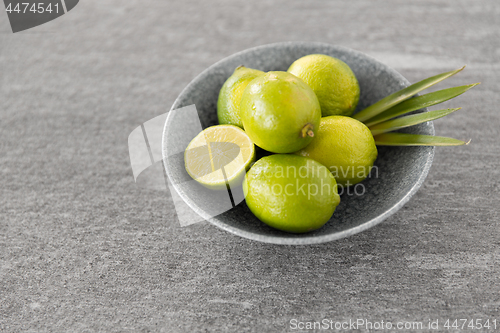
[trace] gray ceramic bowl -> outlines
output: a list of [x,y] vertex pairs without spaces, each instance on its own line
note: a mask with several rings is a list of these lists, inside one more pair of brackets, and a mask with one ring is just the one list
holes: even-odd
[[[375,164],[378,174],[374,173],[362,182],[363,187],[357,187],[357,195],[352,188],[349,195],[346,190],[341,197],[341,203],[330,220],[319,230],[304,234],[290,234],[273,229],[258,220],[250,211],[243,201],[235,207],[221,214],[214,216],[219,208],[216,203],[212,202],[217,195],[193,182],[186,186],[174,185],[182,199],[199,215],[214,225],[239,236],[267,243],[300,245],[328,242],[355,234],[372,227],[398,211],[417,191],[426,177],[432,162],[434,151],[433,147],[379,147],[379,154]],[[277,70],[286,71],[295,60],[303,56],[316,53],[325,54],[341,59],[349,65],[359,81],[361,93],[358,111],[376,102],[386,96],[409,85],[408,81],[399,73],[365,54],[339,46],[309,42],[285,42],[252,48],[230,56],[216,63],[201,73],[183,90],[174,103],[172,110],[195,104],[203,128],[217,124],[216,104],[220,88],[237,66],[242,65],[264,71]],[[180,128],[171,110],[166,122],[163,135],[163,154],[166,171],[170,181],[176,185],[189,180],[181,158],[166,158],[174,152],[182,152],[195,134]],[[434,135],[433,123],[428,122],[411,128],[405,132]],[[235,198],[242,195],[235,192]]]

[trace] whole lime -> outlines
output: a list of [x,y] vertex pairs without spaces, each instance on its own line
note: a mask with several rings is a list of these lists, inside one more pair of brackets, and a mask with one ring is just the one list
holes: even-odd
[[219,124],[225,124],[234,125],[243,128],[240,115],[240,103],[242,94],[247,85],[255,78],[265,73],[259,70],[243,67],[245,66],[238,66],[231,76],[224,83],[219,93],[217,105],[217,112]]
[[331,116],[322,118],[316,138],[310,145],[295,154],[311,158],[326,166],[333,174],[338,184],[347,186],[356,184],[368,177],[378,154],[374,139],[369,129],[362,123],[350,117],[340,116]]
[[343,115],[348,116],[352,115],[359,101],[360,91],[359,85],[355,75],[347,64],[336,58],[321,54],[311,54],[296,60],[287,71],[299,77],[310,86],[317,96],[320,104],[323,117],[333,115]]
[[268,151],[275,153],[291,153],[303,148],[309,144],[318,128],[321,116],[320,106],[317,97],[310,87],[297,77],[287,72],[272,71],[260,76],[251,81],[244,91],[241,99],[240,112],[244,130],[256,145]]
[[328,169],[321,164],[311,159],[291,154],[276,154],[261,158],[256,162],[246,174],[243,186],[246,204],[259,220],[274,228],[293,233],[302,233],[318,229],[324,225],[331,217],[340,201],[336,181]]

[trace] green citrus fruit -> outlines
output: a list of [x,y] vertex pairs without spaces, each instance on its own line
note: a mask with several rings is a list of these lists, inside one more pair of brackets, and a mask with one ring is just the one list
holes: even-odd
[[243,186],[246,204],[259,220],[274,228],[293,233],[302,233],[318,229],[324,225],[331,217],[340,201],[336,181],[328,169],[321,164],[311,159],[291,154],[276,154],[262,158],[256,162],[246,174]]
[[189,144],[184,154],[185,169],[191,177],[204,186],[210,189],[218,190],[227,189],[226,185],[233,186],[240,186],[246,171],[255,159],[255,149],[254,145],[250,139],[241,128],[231,125],[216,125],[205,129],[196,136]]
[[219,124],[228,124],[237,126],[243,128],[240,116],[240,103],[242,94],[247,85],[255,78],[265,73],[261,71],[240,66],[235,69],[235,70],[231,76],[227,79],[220,90],[217,105],[217,112]]
[[333,115],[343,115],[348,116],[352,115],[358,103],[360,94],[360,90],[358,82],[354,74],[348,65],[341,60],[322,54],[312,54],[296,60],[287,71],[299,77],[310,86],[317,96],[320,104],[323,117]]
[[337,183],[341,185],[352,185],[360,182],[368,176],[378,154],[374,139],[369,129],[362,123],[350,117],[340,116],[331,116],[327,117],[323,117],[316,137],[310,145],[295,153],[302,156],[309,157],[328,167],[336,179]]
[[290,153],[303,148],[311,142],[320,122],[321,114],[320,106],[317,98],[313,91],[302,80],[287,72],[274,71],[266,73],[252,80],[243,93],[240,106],[241,118],[245,131],[256,145],[268,151],[275,153]]

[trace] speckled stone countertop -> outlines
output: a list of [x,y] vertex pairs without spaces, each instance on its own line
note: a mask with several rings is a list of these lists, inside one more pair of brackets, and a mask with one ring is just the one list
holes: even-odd
[[[85,0],[64,16],[41,26],[13,35],[5,12],[0,13],[0,58],[2,82],[0,94],[0,332],[306,332],[310,322],[343,323],[360,319],[374,323],[423,323],[407,331],[429,331],[429,324],[438,321],[440,331],[448,319],[488,320],[500,330],[499,152],[500,98],[500,7],[493,1],[396,1],[324,2],[284,1],[218,2],[194,1],[107,1]],[[440,106],[463,109],[434,123],[437,135],[473,140],[469,146],[437,148],[429,175],[416,195],[397,213],[375,227],[345,239],[314,246],[281,246],[261,243],[234,236],[206,222],[180,227],[169,192],[135,185],[128,153],[127,139],[130,132],[144,122],[169,110],[178,94],[200,71],[227,56],[250,47],[282,41],[316,41],[348,47],[365,53],[396,69],[411,82],[467,64],[466,70],[439,85],[435,89],[482,82],[467,93]],[[346,330],[365,332],[369,327],[360,325]]]

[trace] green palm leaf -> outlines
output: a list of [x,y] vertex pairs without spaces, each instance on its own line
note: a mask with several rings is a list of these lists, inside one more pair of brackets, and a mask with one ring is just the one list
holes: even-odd
[[412,98],[394,106],[378,115],[365,122],[365,125],[369,127],[395,117],[443,102],[453,98],[465,92],[480,83],[473,84],[450,88],[441,90]]
[[373,136],[378,135],[384,133],[394,131],[403,128],[434,120],[445,116],[461,108],[455,108],[453,109],[448,109],[438,110],[422,113],[407,116],[383,122],[373,126],[369,128]]
[[430,135],[409,134],[405,133],[384,133],[373,137],[376,145],[381,146],[451,146],[466,145],[470,143],[455,139],[447,137],[434,136]]
[[465,67],[452,71],[444,73],[425,79],[414,84],[384,98],[361,111],[353,116],[357,120],[364,122],[378,115],[384,111],[406,100],[421,91],[463,70]]

